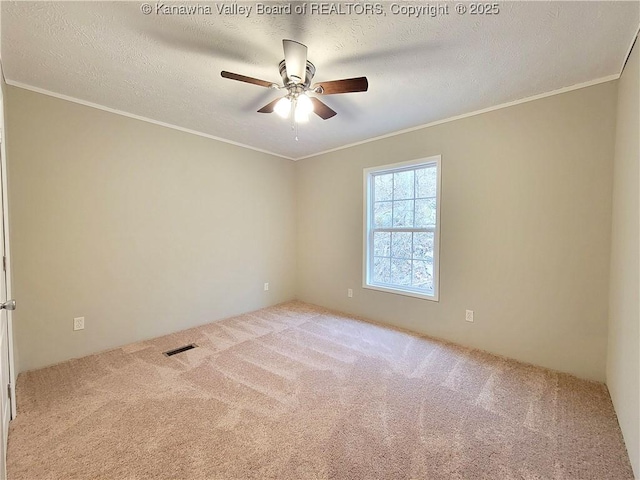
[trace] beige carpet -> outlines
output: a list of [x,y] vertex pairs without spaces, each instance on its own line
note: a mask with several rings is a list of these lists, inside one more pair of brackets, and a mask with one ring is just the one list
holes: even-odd
[[[9,479],[152,478],[167,479],[518,479],[633,479],[632,473],[606,386],[472,350],[355,320],[305,304],[293,302],[21,375],[17,387],[19,415],[11,424],[8,453]],[[194,342],[200,347],[168,358],[161,352]]]

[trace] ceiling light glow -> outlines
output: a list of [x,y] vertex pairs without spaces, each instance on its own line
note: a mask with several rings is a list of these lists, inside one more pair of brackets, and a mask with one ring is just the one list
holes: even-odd
[[296,113],[300,110],[301,115],[307,116],[313,112],[314,108],[313,104],[310,98],[305,94],[300,94],[297,100]]
[[278,101],[274,107],[274,111],[282,118],[288,118],[291,110],[291,100],[287,97],[283,97]]

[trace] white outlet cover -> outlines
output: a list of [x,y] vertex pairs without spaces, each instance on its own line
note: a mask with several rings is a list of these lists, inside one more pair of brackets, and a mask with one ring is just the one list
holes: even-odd
[[349,298],[352,298],[353,296],[353,291],[352,289],[348,289],[348,290],[347,294]]
[[74,322],[73,327],[74,331],[80,330],[84,329],[84,322],[85,318],[83,317],[76,317],[75,319],[74,317]]
[[269,283],[264,283],[264,291],[268,291],[269,289]]
[[465,319],[468,322],[474,322],[474,312],[471,310],[466,310]]

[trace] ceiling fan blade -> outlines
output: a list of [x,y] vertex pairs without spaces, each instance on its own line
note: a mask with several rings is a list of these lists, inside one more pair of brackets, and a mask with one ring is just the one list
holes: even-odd
[[318,93],[325,95],[368,91],[368,82],[366,77],[358,77],[352,78],[318,83],[314,87],[315,89],[319,89]]
[[272,113],[274,110],[274,108],[277,103],[281,98],[277,98],[263,107],[259,110],[258,109],[258,113]]
[[307,48],[305,45],[295,41],[283,39],[283,45],[286,69],[288,78],[295,83],[304,83],[306,76]]
[[321,101],[314,97],[310,97],[314,107],[314,112],[324,120],[328,119],[338,114]]
[[248,77],[243,75],[232,73],[233,72],[221,71],[221,77],[252,84],[269,88],[275,85],[273,82],[269,82],[251,77]]

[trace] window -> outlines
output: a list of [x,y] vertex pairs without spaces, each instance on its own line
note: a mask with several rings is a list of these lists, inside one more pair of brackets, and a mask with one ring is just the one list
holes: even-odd
[[364,282],[362,287],[438,301],[438,297],[440,196],[440,156],[379,167],[364,169],[365,212],[364,245]]

